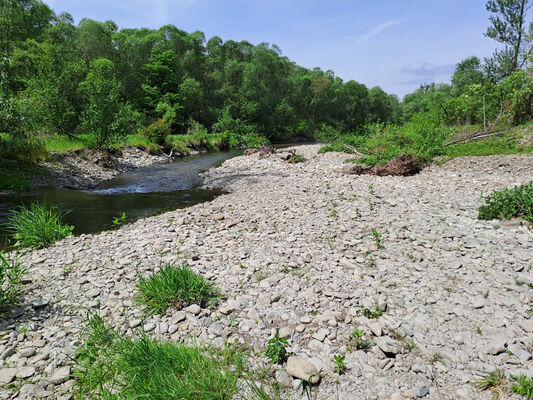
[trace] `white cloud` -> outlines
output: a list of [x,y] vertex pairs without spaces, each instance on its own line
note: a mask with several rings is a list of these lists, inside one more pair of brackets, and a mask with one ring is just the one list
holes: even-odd
[[367,32],[356,39],[356,43],[359,44],[363,43],[371,39],[390,28],[396,25],[400,24],[404,22],[404,20],[398,19],[394,19],[385,22],[381,24],[377,25],[372,28]]

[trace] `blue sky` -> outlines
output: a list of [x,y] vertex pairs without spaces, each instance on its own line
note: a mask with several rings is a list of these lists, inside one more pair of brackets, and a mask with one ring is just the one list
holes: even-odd
[[101,21],[112,19],[121,28],[147,27],[156,28],[169,23],[189,32],[200,30],[209,38],[216,35],[225,40],[247,40],[255,44],[262,42],[277,44],[288,58],[308,68],[319,67],[325,70],[331,69],[345,81],[353,79],[370,87],[378,86],[401,97],[417,88],[421,83],[449,82],[456,63],[469,56],[476,55],[481,58],[490,56],[497,43],[483,36],[489,23],[484,0],[333,0],[327,1],[307,0],[50,0],[44,0],[57,12],[66,11],[73,15],[77,23],[83,16]]

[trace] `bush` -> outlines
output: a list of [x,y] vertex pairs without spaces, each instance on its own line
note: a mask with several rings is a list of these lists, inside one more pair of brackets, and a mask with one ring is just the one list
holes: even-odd
[[32,135],[17,137],[0,137],[0,159],[9,160],[13,160],[22,163],[32,163],[47,156],[47,151],[44,142]]
[[21,292],[22,282],[22,276],[26,273],[26,269],[21,268],[18,256],[18,254],[14,257],[0,250],[0,316],[4,313],[10,305],[14,304]]
[[244,355],[233,347],[226,348],[219,350],[189,346],[167,342],[158,342],[144,336],[137,338],[124,338],[105,324],[100,316],[92,316],[89,321],[89,328],[83,343],[75,354],[76,366],[73,371],[80,398],[105,399],[143,399],[160,400],[183,399],[206,400],[230,400],[237,392],[237,380],[244,376]]
[[203,307],[217,302],[219,294],[212,284],[205,280],[202,276],[198,275],[191,271],[187,265],[178,267],[170,265],[166,265],[161,267],[160,271],[147,278],[141,277],[138,286],[139,293],[138,298],[139,302],[147,307],[151,312],[159,314],[164,314],[169,307],[183,307],[193,304],[197,304]]
[[344,136],[341,131],[328,125],[323,123],[320,127],[315,130],[314,134],[314,138],[320,143],[331,143],[336,141]]
[[162,119],[158,119],[145,128],[145,135],[149,138],[151,142],[156,143],[160,145],[164,145],[166,137],[171,134],[170,125]]
[[44,248],[72,234],[73,226],[66,225],[62,223],[63,216],[62,212],[56,207],[48,207],[44,204],[33,203],[29,208],[23,206],[8,219],[7,226],[12,233],[12,237],[16,240],[15,246],[22,247],[31,247]]
[[508,219],[516,217],[521,217],[533,225],[533,180],[532,182],[509,189],[505,189],[497,191],[484,198],[485,204],[479,208],[478,218],[482,220],[501,219]]

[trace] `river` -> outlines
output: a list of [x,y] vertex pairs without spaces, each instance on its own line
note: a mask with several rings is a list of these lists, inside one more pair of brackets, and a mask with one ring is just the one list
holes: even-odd
[[186,157],[173,162],[146,167],[127,172],[101,184],[94,189],[81,191],[64,189],[50,189],[6,195],[0,195],[0,248],[5,247],[9,234],[5,225],[11,213],[22,205],[28,206],[34,202],[57,206],[65,213],[64,222],[74,226],[74,234],[94,233],[113,228],[113,219],[125,213],[129,222],[168,211],[189,206],[211,200],[222,192],[218,191],[201,189],[200,173],[221,164],[225,160],[240,155],[243,151],[233,151],[229,152],[211,153]]

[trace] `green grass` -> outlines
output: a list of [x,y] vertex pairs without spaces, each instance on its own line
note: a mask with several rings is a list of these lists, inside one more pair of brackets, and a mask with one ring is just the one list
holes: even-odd
[[477,387],[482,390],[490,390],[496,398],[502,393],[503,389],[502,389],[506,381],[505,375],[500,369],[496,368],[493,372],[485,373],[481,380],[472,383]]
[[179,308],[193,304],[197,304],[203,307],[215,304],[218,300],[219,296],[218,290],[210,283],[201,276],[191,271],[187,265],[179,266],[165,265],[161,267],[160,271],[147,278],[141,277],[138,284],[138,302],[146,306],[149,312],[159,314],[164,314],[169,307],[177,307]]
[[92,136],[87,134],[83,135],[78,135],[72,139],[70,139],[64,135],[59,135],[46,135],[42,137],[46,147],[49,152],[63,152],[85,148],[89,147],[93,144]]
[[491,194],[484,198],[484,203],[479,209],[478,218],[483,220],[500,219],[508,219],[518,217],[522,218],[533,224],[533,180],[532,182],[509,189],[502,189]]
[[8,190],[21,191],[28,188],[28,181],[26,175],[18,168],[4,168],[0,167],[0,190]]
[[484,156],[500,154],[511,154],[528,153],[527,149],[518,146],[514,137],[510,136],[503,136],[497,138],[478,141],[473,141],[466,143],[449,146],[446,151],[446,155],[450,157],[471,156]]
[[13,256],[0,250],[0,317],[11,305],[15,304],[22,290],[22,277],[27,273],[26,269],[22,268],[19,259],[18,253]]
[[237,381],[246,373],[245,354],[237,348],[229,346],[223,349],[216,349],[207,347],[189,346],[151,339],[145,336],[129,338],[125,338],[109,327],[99,315],[92,315],[89,319],[86,333],[82,344],[74,355],[76,365],[73,371],[73,376],[76,380],[75,399],[110,399],[191,400],[229,400],[238,392]]
[[533,399],[533,377],[529,378],[523,375],[518,377],[512,376],[511,375],[511,379],[517,383],[511,386],[511,390],[515,393],[520,394],[524,396],[528,399]]
[[62,223],[63,214],[58,207],[50,207],[45,204],[34,203],[28,208],[23,206],[10,217],[6,225],[12,236],[16,241],[15,246],[23,248],[31,247],[42,248],[47,247],[55,242],[64,238],[72,234],[73,227]]

